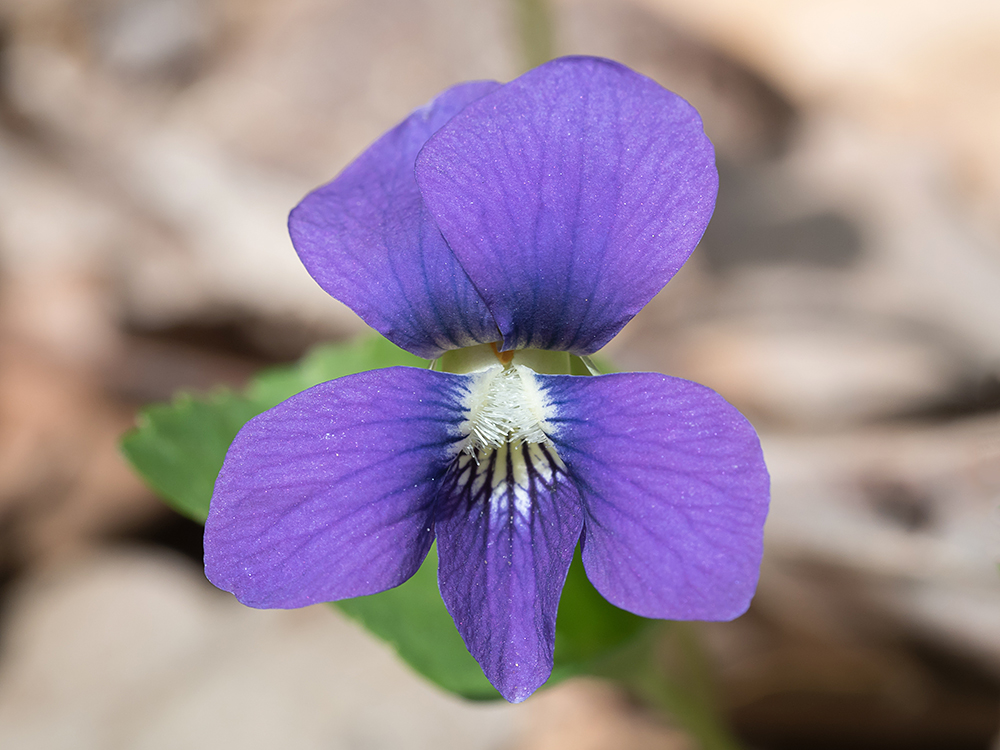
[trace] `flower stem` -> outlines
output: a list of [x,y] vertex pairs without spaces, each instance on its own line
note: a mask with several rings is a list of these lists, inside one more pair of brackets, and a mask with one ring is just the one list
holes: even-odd
[[688,623],[660,622],[649,628],[602,666],[599,674],[616,680],[638,700],[689,733],[703,750],[739,750],[740,744],[730,731],[716,704],[709,662],[700,647],[692,627]]
[[525,62],[528,69],[533,68],[551,59],[553,55],[553,23],[551,10],[547,0],[513,0],[515,16]]

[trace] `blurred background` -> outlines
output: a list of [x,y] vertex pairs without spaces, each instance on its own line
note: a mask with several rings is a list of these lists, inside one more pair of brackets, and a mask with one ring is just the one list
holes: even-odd
[[445,87],[468,78],[510,79],[551,55],[586,53],[616,58],[680,93],[698,108],[718,151],[721,185],[717,211],[699,250],[666,289],[604,351],[622,370],[658,370],[709,384],[748,415],[760,432],[774,483],[761,585],[750,612],[735,622],[696,627],[713,669],[719,708],[748,748],[1000,748],[1000,97],[1000,5],[993,0],[376,0],[0,0],[0,748],[471,748],[524,750],[694,748],[693,740],[607,683],[572,680],[517,706],[472,704],[444,695],[407,671],[388,650],[326,607],[285,613],[249,611],[205,582],[199,567],[200,529],[160,506],[120,459],[115,443],[142,404],[221,383],[237,387],[263,365],[294,360],[315,342],[351,338],[366,327],[313,283],[295,257],[284,228],[287,212],[307,191],[331,178],[372,140]]

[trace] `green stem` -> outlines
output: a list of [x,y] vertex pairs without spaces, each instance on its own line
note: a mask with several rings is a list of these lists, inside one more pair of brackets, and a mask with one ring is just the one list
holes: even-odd
[[513,0],[514,10],[524,58],[528,68],[533,68],[551,59],[553,55],[553,27],[552,14],[547,0]]
[[726,721],[716,706],[709,662],[701,650],[693,630],[688,624],[672,622],[655,624],[594,671],[619,682],[638,700],[689,733],[704,750],[739,750],[741,745],[728,729]]

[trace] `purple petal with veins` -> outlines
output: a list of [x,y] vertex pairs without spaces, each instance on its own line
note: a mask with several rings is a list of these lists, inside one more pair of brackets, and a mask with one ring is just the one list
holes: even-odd
[[545,682],[552,670],[556,617],[560,595],[583,524],[579,497],[551,446],[522,444],[508,447],[474,457],[463,453],[446,475],[436,515],[440,592],[470,652],[477,659],[488,679],[509,702],[521,702]]
[[451,459],[451,451],[462,416],[459,405],[466,378],[402,366],[351,375],[310,388],[246,423],[232,444],[215,487],[205,533],[205,570],[212,583],[234,593],[244,604],[264,608],[290,608],[379,592],[404,582],[417,570],[433,542],[433,507],[441,479]]
[[500,339],[497,328],[487,308],[445,242],[423,202],[414,177],[414,160],[427,139],[464,106],[500,86],[496,82],[481,81],[453,86],[384,135],[331,182],[311,192],[289,215],[290,238],[307,270],[326,291],[352,308],[362,319],[400,347],[424,358],[435,358],[446,350]]
[[714,391],[692,382],[653,373],[629,373],[594,377],[538,376],[555,406],[553,439],[581,495],[585,514],[583,561],[589,579],[606,599],[625,610],[650,618],[720,620],[731,619],[745,612],[756,587],[762,551],[762,531],[768,505],[769,479],[756,433],[744,417]]
[[580,354],[591,354],[610,340],[672,277],[695,248],[712,214],[718,183],[713,150],[696,111],[679,96],[620,64],[597,58],[561,58],[539,67],[470,104],[430,138],[417,159],[416,181],[442,232],[495,319],[503,336],[503,349],[530,348],[567,350]]

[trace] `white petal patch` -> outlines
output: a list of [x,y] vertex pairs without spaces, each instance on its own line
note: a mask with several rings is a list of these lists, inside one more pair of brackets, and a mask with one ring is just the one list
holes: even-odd
[[476,450],[483,451],[504,446],[547,442],[553,409],[530,368],[519,365],[501,366],[497,365],[470,375],[471,384],[463,405],[467,417],[460,427],[466,438],[457,446],[460,451],[471,454]]
[[560,479],[565,477],[565,467],[549,437],[554,409],[529,367],[512,365],[494,366],[470,375],[471,383],[463,405],[467,417],[460,427],[464,438],[457,445],[457,455],[449,471],[447,491],[463,498],[470,504],[483,503],[488,505],[492,522],[504,517],[524,520],[529,517],[534,497],[541,491],[552,492]]
[[445,489],[452,497],[452,502],[462,499],[468,508],[480,504],[488,509],[491,525],[508,520],[521,522],[529,520],[535,497],[541,492],[552,493],[557,483],[565,478],[565,467],[551,443],[523,443],[516,446],[508,444],[495,449],[459,454],[448,473]]

